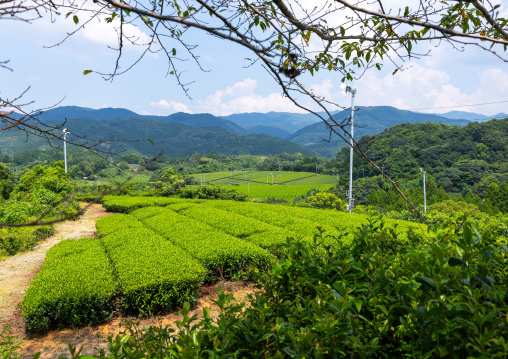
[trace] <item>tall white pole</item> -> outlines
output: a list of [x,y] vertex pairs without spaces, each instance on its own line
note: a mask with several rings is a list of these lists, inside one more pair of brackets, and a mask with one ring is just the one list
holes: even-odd
[[421,167],[420,170],[423,174],[423,187],[424,203],[424,213],[426,213],[426,178],[425,180],[426,171],[423,171]]
[[64,159],[65,169],[65,173],[67,173],[68,169],[67,163],[66,146],[66,135],[70,132],[66,129],[68,128],[64,128],[63,130],[64,142]]
[[349,190],[349,213],[352,213],[353,199],[352,185],[353,181],[353,153],[354,139],[353,141],[354,135],[354,118],[355,114],[354,107],[354,100],[356,92],[356,89],[351,89],[351,124],[350,157],[350,167]]

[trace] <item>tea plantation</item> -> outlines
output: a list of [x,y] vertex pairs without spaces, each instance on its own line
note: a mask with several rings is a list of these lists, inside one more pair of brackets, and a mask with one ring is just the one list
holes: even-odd
[[[199,294],[198,289],[200,284],[234,276],[241,273],[252,273],[253,268],[263,271],[275,261],[277,250],[287,242],[287,238],[294,238],[312,245],[314,236],[322,230],[336,238],[327,237],[326,243],[336,244],[339,237],[341,243],[346,244],[352,240],[354,231],[363,224],[368,224],[368,216],[352,215],[342,212],[243,202],[194,200],[174,198],[124,197],[104,197],[104,208],[117,213],[99,220],[96,225],[99,239],[66,240],[50,250],[43,269],[36,277],[24,298],[22,307],[28,330],[42,332],[58,327],[90,325],[107,321],[121,308],[124,313],[142,316],[151,315],[182,306],[186,302],[194,302]],[[426,230],[410,222],[392,220],[387,225],[394,226],[402,238],[406,238],[408,230]]]

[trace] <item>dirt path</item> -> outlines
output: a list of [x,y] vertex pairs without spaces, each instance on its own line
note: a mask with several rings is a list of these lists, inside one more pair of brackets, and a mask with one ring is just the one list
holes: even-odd
[[33,278],[42,267],[47,251],[52,247],[64,239],[71,238],[81,238],[94,236],[96,220],[105,216],[109,215],[99,203],[91,206],[79,220],[75,221],[68,221],[56,224],[56,230],[54,235],[41,242],[34,251],[19,254],[0,261],[0,330],[6,322],[11,324],[14,333],[18,335],[24,335],[24,323],[17,305],[21,302],[24,294]]

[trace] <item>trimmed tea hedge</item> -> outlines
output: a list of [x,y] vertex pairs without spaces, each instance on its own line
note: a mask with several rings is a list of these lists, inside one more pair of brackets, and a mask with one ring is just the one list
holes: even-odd
[[[287,237],[297,237],[296,233],[238,214],[215,208],[206,206],[202,204],[183,209],[180,213],[210,225],[226,233],[239,238],[244,238],[251,242],[264,248],[271,248],[276,247],[286,242]],[[173,206],[169,206],[171,209]]]
[[117,307],[114,298],[116,290],[116,286],[113,276],[113,269],[103,247],[98,240],[90,238],[76,240],[68,239],[58,244],[49,250],[42,270],[37,274],[25,295],[22,304],[22,314],[25,318],[26,329],[29,331],[44,332],[54,328],[67,326],[76,327],[96,324],[104,322],[111,318]]
[[158,206],[153,206],[151,207],[146,207],[135,210],[130,213],[130,215],[134,216],[135,218],[139,220],[143,220],[160,214],[166,209]]
[[130,215],[126,214],[115,214],[110,216],[99,219],[96,223],[97,235],[101,237],[120,230],[128,228],[144,228],[144,225],[140,222],[134,217]]
[[122,308],[127,314],[144,315],[159,313],[180,306],[185,302],[194,302],[200,285],[204,279],[206,271],[200,263],[180,248],[165,240],[148,228],[128,228],[109,234],[101,239],[113,263],[120,286]]
[[200,260],[209,271],[212,278],[228,278],[252,265],[259,267],[265,267],[271,259],[272,255],[255,245],[246,241],[228,235],[208,225],[201,222],[172,211],[165,211],[164,213],[144,220],[145,224],[159,234],[190,253],[194,257]]
[[[274,205],[266,205],[255,203],[237,203],[224,201],[220,203],[218,202],[212,204],[214,207],[225,210],[229,212],[235,213],[264,222],[283,229],[292,231],[308,239],[312,238],[317,231],[315,222],[307,220],[290,215],[284,215],[272,210],[272,207],[279,207]],[[330,227],[326,229],[329,234],[336,232],[336,228]]]

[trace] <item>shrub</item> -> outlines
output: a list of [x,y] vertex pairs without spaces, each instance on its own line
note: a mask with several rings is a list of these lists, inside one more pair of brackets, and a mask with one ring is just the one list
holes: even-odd
[[160,313],[181,305],[185,302],[194,302],[199,285],[203,282],[206,272],[202,265],[187,253],[159,236],[149,229],[133,227],[131,228],[118,230],[106,236],[101,239],[112,261],[120,286],[122,308],[126,314],[145,315]]
[[44,332],[57,327],[71,326],[71,327],[91,325],[107,321],[112,316],[116,309],[114,297],[116,290],[116,286],[113,276],[113,269],[105,252],[98,240],[90,238],[75,240],[69,239],[61,242],[49,250],[43,267],[33,280],[23,299],[22,306],[22,314],[25,318],[25,323],[27,331]]
[[104,217],[100,219],[96,222],[97,233],[99,237],[102,237],[109,234],[123,229],[130,228],[144,228],[144,225],[131,215],[123,214],[115,214],[110,216]]
[[217,303],[220,314],[212,319],[207,308],[203,309],[203,318],[189,315],[189,305],[182,308],[183,319],[177,322],[178,330],[167,327],[145,327],[142,331],[128,325],[125,335],[109,339],[113,357],[120,357],[121,353],[136,353],[137,357],[155,358],[170,354],[174,357],[329,358],[503,358],[508,355],[508,305],[506,301],[508,248],[486,230],[479,231],[467,221],[452,223],[430,230],[426,237],[411,235],[403,241],[381,221],[370,221],[358,230],[350,246],[326,245],[324,232],[317,236],[313,246],[294,241],[288,243],[275,266],[257,277],[257,291],[251,296],[248,305],[235,302],[233,297],[219,289]]
[[0,256],[5,255],[13,255],[19,252],[32,250],[40,240],[51,236],[54,232],[54,226],[35,226],[33,227],[20,227],[16,228],[12,227],[4,227],[0,229]]
[[210,272],[209,279],[216,278],[229,278],[241,271],[246,270],[249,266],[253,265],[259,268],[264,268],[271,259],[271,255],[259,247],[246,241],[225,234],[204,223],[171,211],[165,211],[164,213],[144,220],[145,224],[163,237],[185,250],[200,261]]

